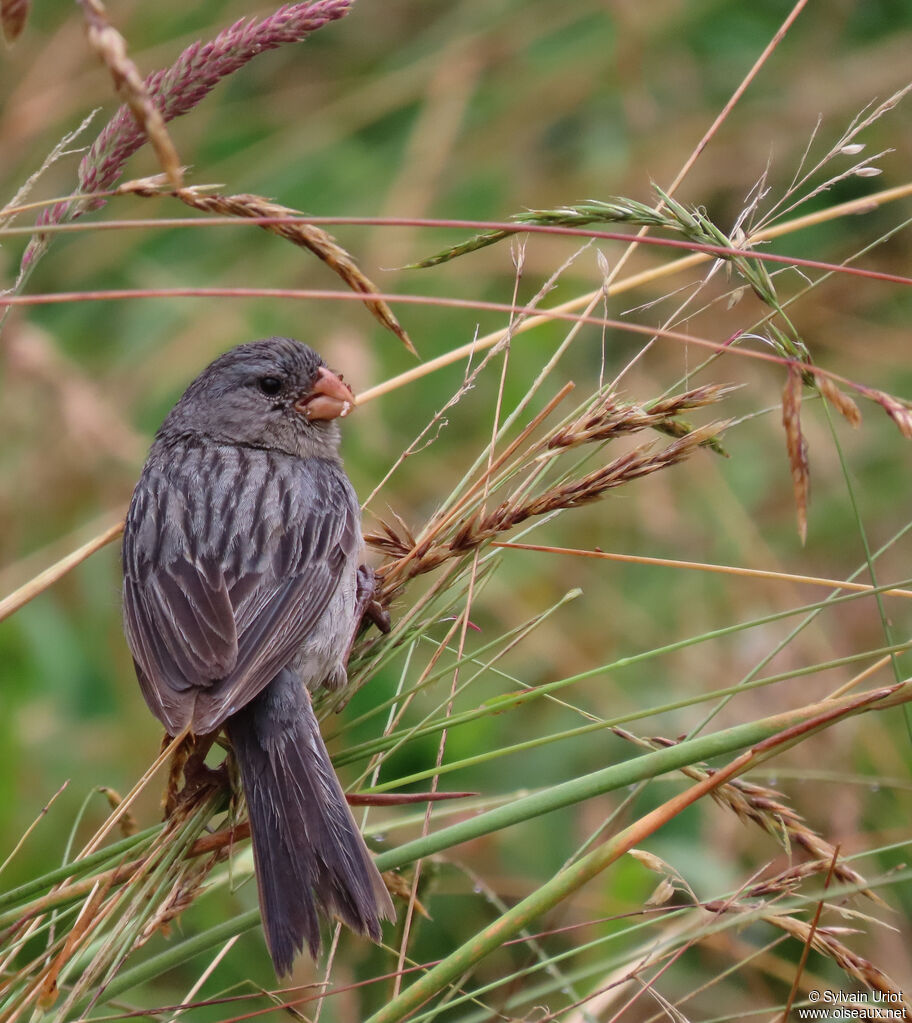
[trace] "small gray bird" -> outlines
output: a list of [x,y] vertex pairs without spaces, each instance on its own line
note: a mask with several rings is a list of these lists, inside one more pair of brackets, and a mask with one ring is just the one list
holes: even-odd
[[214,737],[224,728],[235,753],[248,806],[261,910],[267,942],[277,975],[286,974],[305,943],[315,958],[321,946],[317,907],[378,942],[381,919],[395,918],[391,899],[358,830],[330,762],[311,705],[309,690],[345,684],[347,652],[369,598],[358,563],[362,545],[358,502],[340,461],[338,420],[352,409],[353,393],[311,348],[291,339],[276,337],[241,345],[219,357],[194,380],[160,427],[134,493],[126,522],[123,549],[125,631],[145,700],[172,737],[188,727],[193,735]]

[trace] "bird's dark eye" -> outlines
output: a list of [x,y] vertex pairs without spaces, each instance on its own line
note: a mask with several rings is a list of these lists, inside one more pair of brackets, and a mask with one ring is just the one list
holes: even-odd
[[282,383],[280,379],[273,376],[265,376],[258,379],[257,383],[261,392],[269,396],[274,396],[278,394],[282,387]]

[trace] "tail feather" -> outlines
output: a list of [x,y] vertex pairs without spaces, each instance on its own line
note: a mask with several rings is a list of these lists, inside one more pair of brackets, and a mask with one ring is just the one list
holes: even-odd
[[249,704],[227,721],[227,730],[239,764],[250,821],[261,912],[269,950],[278,976],[288,973],[295,957],[306,945],[315,959],[321,944],[317,909],[339,918],[352,929],[377,941],[381,938],[380,920],[394,918],[393,906],[387,890],[356,825],[330,761],[307,692],[298,676],[286,668]]

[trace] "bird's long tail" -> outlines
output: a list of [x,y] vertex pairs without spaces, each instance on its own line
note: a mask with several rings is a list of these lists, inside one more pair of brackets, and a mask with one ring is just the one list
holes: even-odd
[[390,896],[356,825],[330,761],[307,692],[298,676],[287,667],[251,702],[228,720],[228,732],[240,769],[250,821],[261,912],[269,950],[278,976],[288,973],[295,957],[306,945],[315,958],[320,951],[320,935],[317,908],[340,919],[351,928],[379,942],[381,934],[380,920],[395,918]]

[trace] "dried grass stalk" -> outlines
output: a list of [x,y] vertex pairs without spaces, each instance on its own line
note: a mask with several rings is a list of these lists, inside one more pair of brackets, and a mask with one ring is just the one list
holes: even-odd
[[88,41],[91,47],[110,71],[118,95],[133,114],[137,125],[152,144],[163,170],[174,188],[182,188],[183,178],[181,164],[161,113],[154,104],[136,65],[128,56],[125,38],[109,22],[101,0],[79,0],[86,20]]
[[790,364],[782,397],[782,420],[785,431],[786,445],[791,473],[799,534],[802,544],[806,543],[807,531],[807,510],[809,490],[809,468],[806,440],[801,429],[800,416],[803,382],[803,372],[794,364]]

